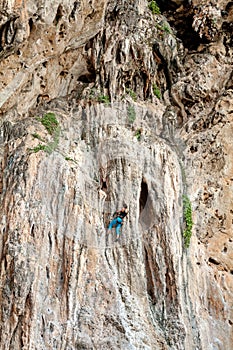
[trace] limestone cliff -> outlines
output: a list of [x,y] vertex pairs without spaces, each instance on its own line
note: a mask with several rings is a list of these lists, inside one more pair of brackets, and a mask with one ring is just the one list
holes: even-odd
[[[161,350],[231,350],[233,342],[233,237],[232,233],[233,213],[233,143],[232,139],[233,117],[232,40],[233,4],[225,0],[204,1],[90,0],[41,0],[0,0],[0,168],[0,228],[0,350],[144,349]],[[120,208],[125,201],[129,206],[129,214],[124,223],[119,242],[115,241],[115,230],[107,234],[106,229],[114,211]],[[190,217],[185,216],[185,201],[191,204],[193,225],[190,243],[184,237]]]

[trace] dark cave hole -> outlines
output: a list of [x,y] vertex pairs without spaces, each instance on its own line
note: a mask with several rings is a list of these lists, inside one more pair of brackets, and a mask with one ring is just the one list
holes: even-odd
[[224,247],[223,250],[224,253],[227,253],[227,247]]
[[146,182],[143,178],[142,180],[141,183],[141,189],[139,202],[140,212],[141,213],[145,207],[146,203],[148,199],[148,187]]
[[30,32],[32,31],[33,27],[33,20],[34,19],[30,18],[28,24],[29,24]]
[[80,77],[76,80],[81,82],[84,83],[90,83],[95,82],[96,77],[95,72],[91,72],[93,73],[88,73],[80,76]]
[[220,264],[218,261],[211,257],[209,258],[209,262],[213,264],[218,265]]
[[54,25],[57,25],[61,18],[62,18],[63,14],[63,8],[61,4],[58,5],[60,6],[58,6],[56,15],[54,21],[53,20]]
[[177,37],[182,40],[184,46],[190,50],[196,50],[200,44],[204,44],[208,43],[208,40],[204,38],[200,38],[198,34],[194,30],[192,26],[193,20],[193,10],[192,6],[188,4],[181,9],[183,10],[175,11],[181,7],[181,6],[172,1],[162,0],[156,0],[162,14],[167,18],[169,23],[177,32]]
[[162,13],[169,10],[172,11],[174,11],[180,6],[178,5],[172,1],[162,0],[156,0],[156,2],[161,12]]
[[106,181],[102,181],[102,184],[101,189],[104,191],[108,190],[107,189],[107,185]]

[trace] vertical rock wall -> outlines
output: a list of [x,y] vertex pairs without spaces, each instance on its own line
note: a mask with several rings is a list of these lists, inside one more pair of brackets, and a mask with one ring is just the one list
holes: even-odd
[[[0,312],[0,349],[186,349],[230,349],[232,342],[232,178],[231,170],[232,134],[232,50],[229,39],[231,3],[217,1],[202,13],[198,5],[172,1],[158,3],[164,14],[153,14],[146,1],[111,1],[35,2],[0,2],[1,24],[0,66],[1,82],[0,102],[1,110],[1,165]],[[129,207],[129,214],[123,225],[120,240],[115,242],[115,231],[105,232],[111,216],[125,201]],[[191,199],[194,225],[190,248],[185,248],[182,233],[185,228],[183,213],[183,193]],[[190,25],[200,46],[193,49],[185,36],[190,34]],[[56,118],[51,130],[43,120],[47,116]],[[205,16],[204,26],[198,26],[200,15]],[[214,13],[217,17],[215,25],[211,20]],[[219,37],[215,35],[220,26],[222,31]]]

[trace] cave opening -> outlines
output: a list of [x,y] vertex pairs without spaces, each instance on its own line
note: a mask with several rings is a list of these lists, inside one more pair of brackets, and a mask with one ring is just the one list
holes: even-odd
[[105,193],[107,190],[107,182],[104,180],[102,180],[101,191],[102,189]]
[[175,29],[177,33],[177,37],[182,41],[184,46],[190,50],[196,50],[200,44],[204,44],[209,42],[204,38],[200,38],[199,36],[192,27],[194,12],[193,6],[190,4],[186,4],[188,5],[182,7],[181,3],[176,3],[172,1],[162,0],[156,0],[162,14],[166,17],[170,25]]
[[165,11],[171,10],[169,11],[174,11],[180,6],[176,4],[176,3],[172,1],[162,0],[156,0],[156,2],[162,14]]
[[81,83],[86,83],[88,84],[94,82],[96,78],[96,76],[95,72],[87,72],[84,74],[79,76],[77,80],[78,81],[83,82]]
[[149,194],[148,190],[148,186],[145,180],[146,179],[142,179],[141,183],[141,187],[139,203],[140,213],[142,212],[145,207],[146,204],[148,199],[148,194]]

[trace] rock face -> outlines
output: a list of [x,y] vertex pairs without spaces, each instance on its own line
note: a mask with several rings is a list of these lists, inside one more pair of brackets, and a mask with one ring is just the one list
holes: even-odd
[[[62,1],[0,1],[0,64],[1,86],[0,97],[1,119],[0,198],[1,202],[0,271],[0,350],[83,349],[124,349],[230,350],[233,343],[233,297],[233,246],[232,225],[233,221],[232,114],[233,101],[232,68],[232,2],[224,1],[157,1],[136,0]],[[119,241],[115,241],[115,230],[105,231],[113,213],[125,202],[129,205],[129,214],[124,223]],[[183,236],[188,223],[184,213],[183,196],[188,197],[192,207],[193,229],[189,248]]]

